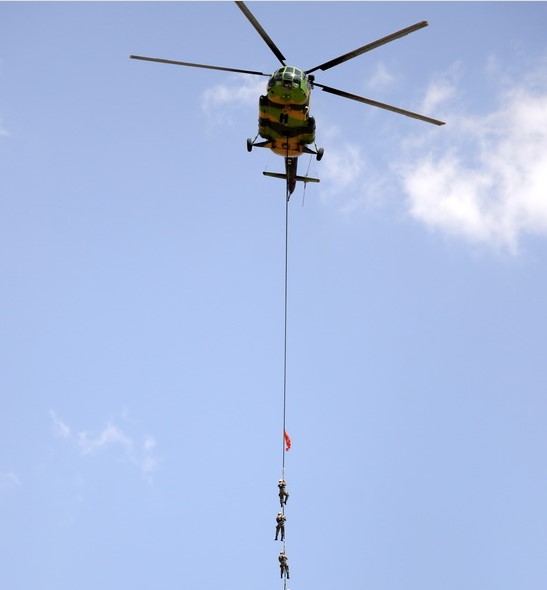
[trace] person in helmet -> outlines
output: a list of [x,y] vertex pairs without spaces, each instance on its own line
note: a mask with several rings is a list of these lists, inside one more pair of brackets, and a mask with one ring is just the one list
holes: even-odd
[[285,551],[281,551],[278,558],[280,565],[280,576],[282,579],[284,574],[287,579],[290,579],[288,562],[287,557],[284,552]]
[[277,513],[276,520],[277,524],[276,527],[275,540],[279,540],[278,539],[279,532],[281,535],[281,541],[284,541],[285,535],[285,524],[286,518],[282,511]]
[[286,483],[284,479],[280,479],[278,483],[279,493],[280,504],[282,508],[285,504],[286,505],[289,495],[289,494],[286,489]]

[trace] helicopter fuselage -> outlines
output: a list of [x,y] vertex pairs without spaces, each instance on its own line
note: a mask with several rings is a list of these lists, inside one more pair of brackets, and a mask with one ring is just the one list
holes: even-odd
[[[259,125],[257,137],[247,139],[247,151],[252,151],[253,147],[267,148],[285,159],[285,173],[264,172],[265,175],[286,179],[288,196],[294,189],[296,182],[318,182],[318,179],[297,175],[297,158],[303,154],[315,155],[317,162],[323,158],[324,150],[315,146],[315,121],[309,112],[311,91],[315,86],[327,93],[437,125],[445,125],[442,121],[385,103],[360,96],[315,82],[315,77],[312,73],[318,70],[324,71],[423,28],[429,25],[426,21],[422,21],[353,50],[305,71],[292,66],[287,66],[285,57],[242,0],[235,3],[282,65],[271,75],[260,71],[229,67],[178,61],[160,58],[131,55],[132,59],[163,63],[188,67],[268,77],[267,93],[259,98]],[[264,141],[256,141],[259,135]]]
[[268,82],[267,93],[259,98],[259,135],[268,142],[265,146],[280,156],[289,157],[297,157],[306,151],[306,146],[315,143],[315,119],[309,115],[309,110],[312,80],[303,70],[290,66],[285,66],[275,71]]

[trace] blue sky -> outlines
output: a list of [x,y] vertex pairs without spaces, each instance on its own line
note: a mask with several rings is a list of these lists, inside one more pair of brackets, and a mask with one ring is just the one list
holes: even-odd
[[[246,151],[245,139],[256,135],[258,99],[267,79],[132,61],[133,54],[270,72],[279,64],[234,3],[61,3],[1,2],[0,7],[0,477],[0,582],[3,589],[107,590],[281,588],[274,531],[282,453],[284,218],[284,184],[261,173],[282,170],[283,160],[267,150]],[[301,158],[299,170],[318,176],[322,183],[297,188],[290,201],[287,420],[293,448],[287,453],[287,544],[292,590],[335,587],[382,590],[536,590],[547,586],[547,367],[545,361],[547,325],[547,52],[545,3],[252,2],[248,5],[291,64],[305,69],[425,19],[431,26],[316,76],[318,82],[445,120],[441,128],[314,90],[312,104],[323,161]]]

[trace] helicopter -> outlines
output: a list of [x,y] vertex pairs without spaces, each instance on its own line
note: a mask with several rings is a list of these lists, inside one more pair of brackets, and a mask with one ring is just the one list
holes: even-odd
[[372,42],[338,57],[306,70],[287,65],[287,60],[242,0],[235,3],[280,62],[281,66],[271,74],[258,71],[201,64],[134,55],[130,55],[131,59],[190,67],[200,68],[268,77],[267,92],[259,97],[259,106],[258,133],[254,139],[247,138],[247,151],[252,151],[253,147],[267,148],[285,158],[285,173],[263,172],[265,176],[286,179],[287,200],[295,189],[297,182],[319,182],[319,179],[297,175],[298,157],[304,154],[313,154],[319,162],[324,154],[324,149],[316,146],[316,122],[310,111],[311,90],[316,87],[325,92],[440,126],[446,124],[439,120],[391,105],[363,97],[316,82],[314,73],[318,70],[325,71],[346,61],[428,26],[428,21],[422,21]]

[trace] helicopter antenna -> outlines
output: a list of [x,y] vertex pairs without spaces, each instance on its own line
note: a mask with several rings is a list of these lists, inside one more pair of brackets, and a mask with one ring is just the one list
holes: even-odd
[[[307,182],[304,182],[304,186],[302,198],[302,205],[300,206],[304,207],[307,186]],[[307,178],[309,175],[312,159],[311,155],[310,155],[306,172],[305,178]]]
[[278,48],[250,11],[247,7],[244,2],[240,1],[235,1],[236,4],[240,9],[262,38],[270,48],[274,54],[279,60],[284,67],[286,59]]

